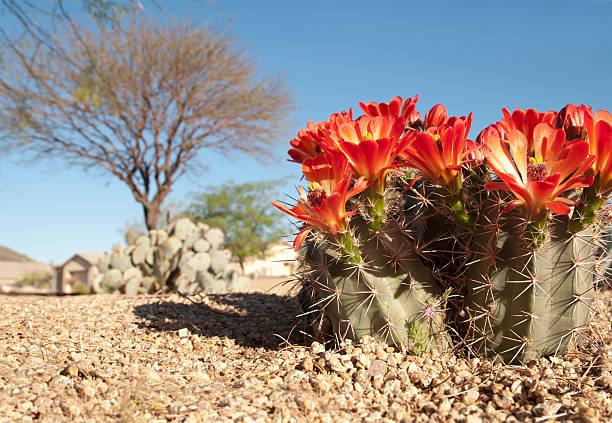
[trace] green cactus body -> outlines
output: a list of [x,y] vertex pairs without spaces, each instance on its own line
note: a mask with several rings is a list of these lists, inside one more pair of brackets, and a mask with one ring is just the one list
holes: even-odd
[[416,353],[420,353],[431,347],[447,347],[448,337],[444,331],[445,299],[435,282],[429,270],[421,262],[410,246],[409,240],[401,235],[399,230],[388,231],[388,225],[379,232],[377,237],[360,244],[359,251],[363,260],[362,264],[349,263],[340,256],[339,250],[328,241],[321,243],[312,242],[307,246],[305,256],[309,269],[305,274],[314,292],[312,303],[320,308],[331,323],[337,341],[347,338],[356,340],[366,335],[370,335],[391,345],[403,344]]
[[571,345],[576,343],[588,324],[591,316],[591,306],[595,293],[594,279],[595,271],[595,249],[592,230],[588,229],[574,235],[567,231],[568,219],[563,216],[555,216],[555,220],[549,222],[546,240],[536,248],[525,237],[525,224],[513,217],[507,219],[500,231],[484,226],[478,228],[481,232],[474,238],[474,257],[467,273],[467,308],[470,345],[481,354],[503,360],[507,363],[528,361],[539,357],[564,353]]

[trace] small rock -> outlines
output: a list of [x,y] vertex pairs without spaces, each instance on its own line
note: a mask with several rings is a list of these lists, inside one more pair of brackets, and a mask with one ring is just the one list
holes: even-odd
[[478,416],[474,415],[469,415],[465,417],[465,423],[482,423],[482,418]]
[[449,413],[452,408],[452,407],[451,403],[447,400],[443,400],[438,406],[438,412],[442,415],[446,415]]
[[332,356],[329,361],[329,366],[332,371],[338,373],[343,373],[347,371],[347,368],[342,364],[337,356]]
[[476,390],[471,390],[467,392],[466,392],[463,397],[463,403],[467,405],[470,405],[474,403],[478,400],[479,396],[479,392]]
[[386,371],[387,365],[385,361],[374,359],[375,360],[371,360],[368,369],[370,376],[380,375],[384,375]]
[[315,409],[317,405],[315,403],[312,399],[308,398],[298,398],[296,401],[297,405],[301,408],[300,409],[308,411],[313,410]]
[[317,342],[313,342],[310,347],[310,351],[311,355],[317,355],[325,352],[325,349],[323,345]]
[[78,384],[75,388],[79,394],[85,397],[90,398],[94,397],[96,392],[94,388],[88,383],[81,383],[83,384]]
[[533,409],[534,414],[539,417],[556,415],[562,404],[558,403],[541,403],[536,405]]
[[380,390],[383,388],[384,384],[384,378],[382,374],[377,374],[373,377],[372,382],[372,386],[377,389]]
[[178,330],[178,336],[182,338],[188,337],[189,335],[189,329],[185,328],[181,328],[183,329]]
[[302,369],[303,367],[304,371],[312,371],[314,367],[313,361],[309,358],[311,357],[306,357],[303,362],[302,365]]
[[520,394],[522,391],[522,382],[521,380],[517,380],[513,382],[510,388],[510,391],[515,394]]
[[506,409],[510,408],[513,404],[514,402],[512,398],[506,395],[502,395],[494,394],[494,395],[493,399],[496,405],[501,409]]
[[67,368],[66,371],[67,376],[73,377],[73,378],[77,377],[79,372],[77,367],[71,366]]
[[328,382],[323,378],[322,378],[316,377],[313,382],[314,388],[324,393],[329,391],[330,390],[330,386]]

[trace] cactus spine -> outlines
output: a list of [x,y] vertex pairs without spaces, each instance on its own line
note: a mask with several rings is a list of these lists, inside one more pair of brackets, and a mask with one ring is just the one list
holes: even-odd
[[[322,311],[330,322],[338,342],[344,339],[358,339],[366,335],[371,335],[390,345],[403,344],[417,354],[434,347],[439,348],[448,346],[449,341],[443,330],[446,300],[429,270],[420,260],[411,246],[411,241],[397,228],[388,223],[382,226],[376,237],[359,242],[362,236],[367,236],[367,225],[362,219],[353,219],[350,234],[337,244],[326,240],[309,242],[305,252],[305,260],[308,267],[303,278],[312,291],[313,299],[311,303]],[[394,265],[389,265],[392,258]]]
[[466,306],[470,318],[468,322],[470,343],[475,350],[487,356],[500,358],[505,362],[525,362],[538,357],[563,353],[579,340],[591,318],[591,305],[595,295],[595,244],[593,240],[593,231],[589,228],[575,234],[568,231],[568,217],[557,216],[546,225],[540,236],[534,237],[524,219],[516,213],[502,218],[501,227],[488,224],[478,225],[479,233],[475,236],[473,245],[474,253],[467,275],[467,291]]

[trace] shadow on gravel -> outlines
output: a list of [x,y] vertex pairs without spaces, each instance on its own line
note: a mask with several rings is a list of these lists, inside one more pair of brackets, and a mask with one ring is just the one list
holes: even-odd
[[216,337],[233,339],[242,346],[274,350],[287,345],[287,341],[293,345],[303,345],[308,335],[304,335],[304,325],[301,319],[296,317],[300,312],[295,299],[274,294],[254,293],[227,293],[185,297],[173,302],[166,299],[159,302],[139,305],[134,308],[134,314],[141,319],[137,324],[141,327],[152,330],[173,332],[185,328],[192,333],[206,337]]

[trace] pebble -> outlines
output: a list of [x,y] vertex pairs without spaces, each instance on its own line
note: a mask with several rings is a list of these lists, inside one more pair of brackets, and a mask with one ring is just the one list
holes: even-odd
[[476,390],[470,390],[464,394],[463,397],[463,403],[467,405],[471,405],[477,401],[480,395],[478,391]]
[[314,366],[312,359],[309,357],[308,357],[304,359],[302,363],[302,367],[304,370],[304,371],[308,372],[313,370]]
[[369,364],[368,369],[370,376],[373,376],[381,374],[385,374],[387,367],[387,363],[384,361],[377,359],[373,359],[375,360],[371,360]]
[[482,423],[482,421],[483,421],[481,417],[474,415],[467,415],[465,418],[465,423]]

